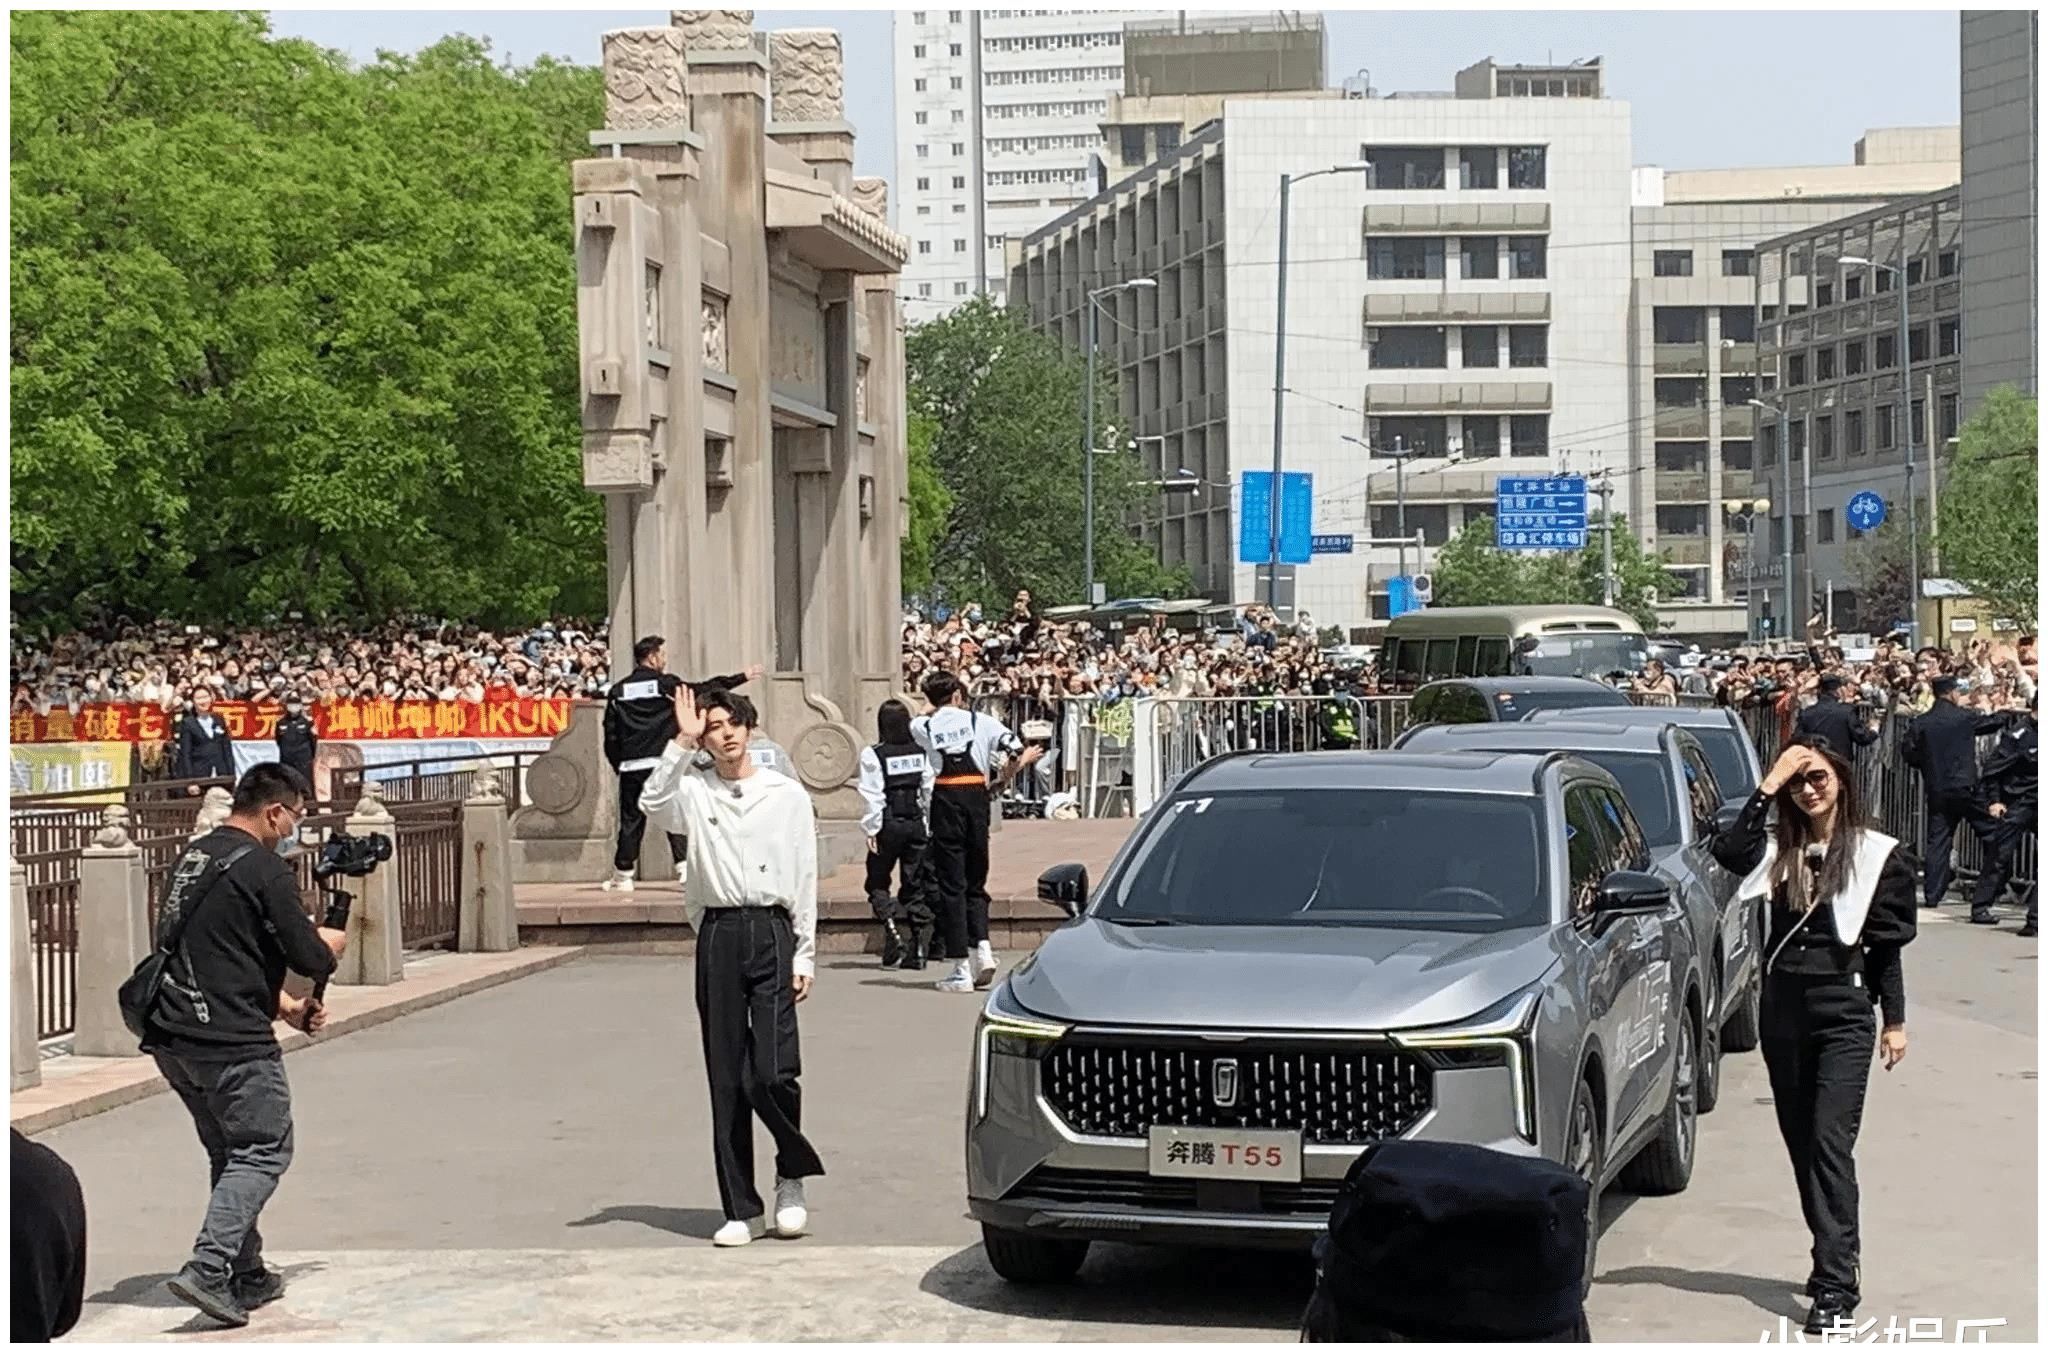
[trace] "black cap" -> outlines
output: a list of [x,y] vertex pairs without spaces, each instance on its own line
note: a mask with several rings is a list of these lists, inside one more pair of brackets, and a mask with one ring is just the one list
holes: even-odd
[[1318,1245],[1318,1282],[1307,1323],[1315,1341],[1352,1341],[1378,1334],[1423,1341],[1582,1341],[1588,1338],[1582,1304],[1588,1236],[1589,1186],[1573,1171],[1557,1163],[1461,1143],[1392,1140],[1370,1148],[1352,1165],[1332,1210],[1328,1233]]
[[1823,675],[1818,684],[1820,690],[1826,692],[1838,691],[1845,683],[1842,677],[1836,674]]
[[1930,684],[1932,692],[1936,697],[1942,697],[1954,692],[1958,687],[1960,679],[1951,675],[1936,676]]

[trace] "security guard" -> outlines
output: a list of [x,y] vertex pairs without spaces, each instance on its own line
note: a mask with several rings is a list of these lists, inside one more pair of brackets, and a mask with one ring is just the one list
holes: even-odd
[[[1999,824],[1986,848],[1986,857],[1972,901],[1972,921],[1990,916],[1990,907],[2000,898],[2010,878],[2021,839],[2035,830],[2037,818],[2037,723],[2033,717],[2012,721],[2001,734],[1996,748],[1984,765],[1984,781],[1990,800],[1988,811]],[[2019,934],[2023,937],[2037,936],[2037,883],[2030,881],[2027,887],[2027,913]],[[2030,714],[2036,709],[2030,700]]]
[[[922,690],[934,713],[912,721],[912,738],[926,751],[935,775],[930,814],[931,850],[945,958],[956,960],[953,972],[936,986],[944,992],[972,992],[992,985],[997,967],[989,937],[987,880],[991,794],[1042,755],[1042,747],[1026,748],[1002,723],[968,709],[965,689],[955,675],[939,670],[926,678]],[[998,774],[993,767],[998,753],[1011,758]],[[975,945],[972,964],[968,944]]]
[[[619,825],[612,876],[602,885],[606,892],[631,892],[646,821],[639,802],[641,791],[666,746],[676,737],[674,693],[683,681],[667,671],[664,637],[652,635],[639,639],[634,646],[634,669],[608,691],[603,728],[605,757],[619,776]],[[699,697],[711,689],[729,689],[759,677],[764,669],[757,665],[739,673],[690,684]],[[673,860],[680,865],[686,856],[687,839],[672,833],[668,836]]]
[[[1958,826],[1966,821],[1988,851],[1998,828],[1980,782],[1977,739],[2004,730],[2008,721],[2005,715],[1976,715],[1963,708],[1957,699],[1960,682],[1953,676],[1941,676],[1932,681],[1933,707],[1913,721],[1903,748],[1903,760],[1920,772],[1926,800],[1927,824],[1923,907],[1937,909],[1947,892],[1952,877],[1954,836]],[[1986,912],[1971,919],[1987,925],[1996,921]]]
[[1856,750],[1876,741],[1878,724],[1875,718],[1866,725],[1857,721],[1854,707],[1840,697],[1844,681],[1839,675],[1827,674],[1818,683],[1818,697],[1815,703],[1799,713],[1795,727],[1795,738],[1818,737],[1827,741],[1844,759],[1854,763]]
[[[924,749],[911,737],[911,712],[900,700],[884,700],[876,715],[880,742],[860,753],[858,786],[864,805],[862,826],[868,845],[865,887],[868,899],[883,928],[882,967],[922,970],[932,938],[934,916],[926,896],[922,863],[929,842],[928,817],[935,772]],[[889,888],[892,871],[900,868],[901,887],[893,900]]]
[[318,736],[311,718],[305,712],[302,698],[296,691],[286,695],[284,703],[285,715],[280,719],[274,734],[280,763],[296,771],[309,787],[313,785],[313,768],[317,750]]

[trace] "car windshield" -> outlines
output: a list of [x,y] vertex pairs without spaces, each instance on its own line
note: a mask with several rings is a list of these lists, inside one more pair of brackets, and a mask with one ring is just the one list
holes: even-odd
[[1740,736],[1733,729],[1725,727],[1699,727],[1689,729],[1701,743],[1721,793],[1729,797],[1747,797],[1756,787]]
[[1498,692],[1494,697],[1502,722],[1518,721],[1539,710],[1583,708],[1596,705],[1622,705],[1628,703],[1626,696],[1611,688],[1589,684],[1584,689]]
[[1545,860],[1537,804],[1533,798],[1387,789],[1304,789],[1184,796],[1160,805],[1133,857],[1092,914],[1112,924],[1263,925],[1348,925],[1486,933],[1546,924]]
[[1675,799],[1663,753],[1631,753],[1571,749],[1571,754],[1593,763],[1613,776],[1620,784],[1624,799],[1636,815],[1648,843],[1654,848],[1680,844],[1680,838]]
[[1643,666],[1648,656],[1648,644],[1644,635],[1615,632],[1557,634],[1541,636],[1534,650],[1517,654],[1517,663],[1523,675],[1604,677],[1613,672],[1635,673]]

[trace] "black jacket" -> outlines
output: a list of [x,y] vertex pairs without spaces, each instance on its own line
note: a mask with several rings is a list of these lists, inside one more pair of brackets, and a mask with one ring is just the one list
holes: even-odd
[[[673,704],[676,690],[685,684],[678,675],[636,666],[630,674],[609,689],[604,717],[604,755],[616,772],[622,764],[658,758],[678,733]],[[744,672],[688,684],[699,698],[712,689],[730,689],[746,683]]]
[[11,1137],[12,1341],[46,1343],[70,1331],[81,1314],[86,1272],[87,1219],[78,1175],[55,1152],[14,1130]]
[[2037,802],[2037,728],[2032,718],[2011,722],[2001,735],[1995,749],[1983,765],[1983,777],[1993,800],[2013,808],[2033,808]]
[[[192,843],[173,867],[158,907],[156,943],[161,944],[186,908],[195,907],[178,952],[166,966],[166,978],[142,1047],[196,1060],[233,1061],[276,1053],[277,1045],[272,1025],[278,1013],[278,995],[288,969],[313,979],[332,973],[336,962],[305,907],[292,870],[282,858],[239,829],[223,826]],[[243,845],[254,846],[223,873],[210,866]]]
[[287,715],[280,719],[275,731],[280,763],[300,771],[310,783],[318,742],[313,722],[308,715],[302,713],[297,716]]
[[1853,763],[1856,749],[1876,742],[1877,734],[1858,718],[1856,709],[1846,701],[1823,695],[1816,703],[1799,714],[1795,730],[1795,737],[1817,736],[1827,741],[1843,759]]
[[1912,721],[1902,752],[1906,763],[1919,770],[1928,797],[1969,796],[1978,792],[1980,781],[1977,740],[1982,736],[2004,730],[2009,720],[2004,715],[1977,715],[1948,699],[1937,699],[1930,710]]
[[178,726],[172,764],[174,779],[220,778],[233,779],[235,775],[231,736],[222,717],[216,712],[210,715],[214,731],[211,737],[206,734],[196,713],[186,715]]

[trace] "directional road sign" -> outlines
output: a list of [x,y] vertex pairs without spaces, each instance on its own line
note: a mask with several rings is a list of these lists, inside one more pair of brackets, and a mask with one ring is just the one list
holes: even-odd
[[1588,493],[1584,476],[1523,477],[1500,476],[1496,491],[1496,543],[1499,548],[1520,551],[1585,548],[1588,531]]

